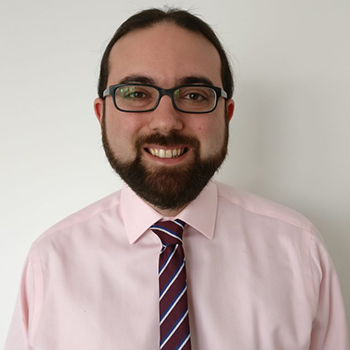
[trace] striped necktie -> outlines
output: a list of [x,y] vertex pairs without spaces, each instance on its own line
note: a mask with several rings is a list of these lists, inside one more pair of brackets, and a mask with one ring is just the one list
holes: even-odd
[[182,220],[177,219],[173,221],[159,222],[151,226],[151,230],[158,235],[162,243],[162,247],[159,258],[159,304],[160,326],[160,349],[165,350],[191,350],[187,295],[187,289],[185,263],[182,235],[185,224]]

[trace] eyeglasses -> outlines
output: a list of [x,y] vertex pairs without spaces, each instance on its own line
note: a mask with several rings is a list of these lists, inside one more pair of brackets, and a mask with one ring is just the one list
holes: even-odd
[[164,95],[168,95],[172,100],[173,107],[177,110],[184,113],[196,113],[200,114],[213,112],[217,106],[220,97],[227,99],[227,94],[222,88],[208,85],[185,85],[179,86],[169,89],[160,88],[156,86],[145,84],[133,83],[135,84],[119,84],[108,87],[103,93],[103,97],[112,96],[115,107],[122,112],[148,112],[153,111],[158,107],[160,100]]

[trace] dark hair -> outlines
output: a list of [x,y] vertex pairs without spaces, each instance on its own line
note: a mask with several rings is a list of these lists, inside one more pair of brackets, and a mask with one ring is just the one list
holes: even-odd
[[107,86],[109,71],[109,59],[110,53],[115,43],[122,37],[132,31],[137,29],[148,28],[160,23],[165,22],[173,23],[178,26],[193,32],[201,34],[211,42],[215,47],[219,54],[221,62],[221,77],[224,90],[228,93],[228,98],[232,97],[234,88],[232,72],[226,53],[218,38],[211,27],[201,19],[193,15],[187,11],[174,8],[170,8],[164,10],[153,8],[151,9],[144,10],[130,17],[119,27],[107,46],[103,55],[101,63],[99,80],[98,85],[98,94],[102,99],[103,93]]

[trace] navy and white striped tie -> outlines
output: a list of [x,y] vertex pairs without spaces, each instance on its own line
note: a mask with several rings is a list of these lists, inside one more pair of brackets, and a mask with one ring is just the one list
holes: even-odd
[[151,226],[151,230],[158,235],[162,243],[162,247],[159,259],[159,303],[160,325],[160,349],[165,350],[191,350],[187,295],[187,289],[185,263],[182,235],[185,224],[182,220],[177,219],[173,221],[159,222]]

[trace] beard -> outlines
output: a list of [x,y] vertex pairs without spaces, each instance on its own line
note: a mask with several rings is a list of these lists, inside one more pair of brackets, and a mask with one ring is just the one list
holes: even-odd
[[[102,141],[106,156],[111,166],[136,194],[147,202],[156,207],[163,210],[177,210],[182,208],[195,199],[200,193],[222,164],[227,154],[228,138],[228,123],[226,117],[225,128],[225,135],[221,149],[213,156],[201,160],[200,153],[200,143],[196,138],[183,135],[175,131],[166,134],[154,133],[150,135],[138,137],[135,143],[135,156],[134,160],[126,162],[119,159],[114,153],[108,140],[105,116],[103,116],[102,125]],[[149,168],[143,163],[142,158],[145,144],[154,144],[162,146],[181,146],[185,144],[191,146],[193,152],[192,159],[184,165],[169,166]]]

